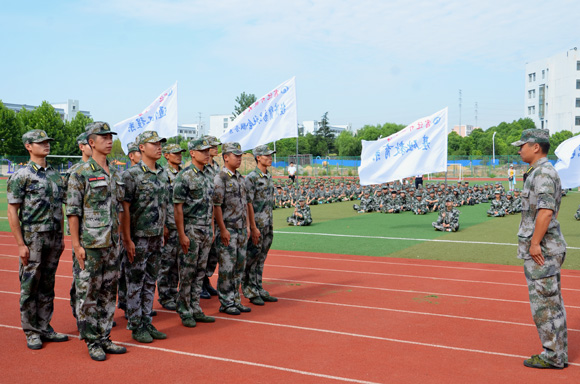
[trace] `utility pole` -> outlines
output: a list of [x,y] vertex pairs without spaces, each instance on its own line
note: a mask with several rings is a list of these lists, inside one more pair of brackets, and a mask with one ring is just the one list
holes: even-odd
[[462,91],[463,90],[459,89],[459,130],[461,133],[461,118],[462,100]]
[[198,128],[198,135],[200,138],[203,134],[202,129],[202,113],[200,112],[198,112],[199,119]]
[[475,127],[478,127],[477,123],[478,119],[478,104],[479,103],[475,102]]

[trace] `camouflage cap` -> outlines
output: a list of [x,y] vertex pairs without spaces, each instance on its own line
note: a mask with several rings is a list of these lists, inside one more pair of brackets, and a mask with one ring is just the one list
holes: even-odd
[[276,151],[272,150],[269,149],[267,145],[261,145],[256,147],[255,147],[252,152],[253,152],[254,156],[265,156],[270,155],[274,153],[276,153]]
[[97,122],[90,123],[85,126],[85,131],[88,137],[93,134],[102,135],[111,134],[116,135],[117,133],[116,132],[112,132],[108,123],[104,122],[97,121]]
[[451,202],[452,204],[453,202],[453,198],[451,197],[447,197],[445,201],[447,203]]
[[140,134],[139,134],[135,140],[135,142],[139,145],[147,143],[154,143],[161,142],[163,143],[167,141],[165,138],[160,137],[156,131],[145,131]]
[[508,191],[507,194],[507,196],[512,196],[512,191]]
[[499,190],[495,190],[494,194],[500,194],[500,196],[502,192]]
[[512,143],[511,145],[518,147],[526,143],[549,143],[549,131],[542,129],[527,129],[522,132],[520,140]]
[[177,144],[168,144],[162,148],[162,152],[163,154],[172,153],[181,153],[186,151],[186,150],[182,148]]
[[244,154],[239,143],[235,142],[230,142],[226,143],[222,143],[222,153],[224,154],[231,153],[235,155],[240,155]]
[[81,144],[86,145],[88,144],[88,135],[85,133],[87,132],[84,132],[77,136],[76,140],[77,144]]
[[207,136],[202,136],[204,137],[193,140],[188,143],[188,148],[191,152],[191,150],[198,151],[202,151],[211,148],[212,146],[210,142],[207,138]]
[[25,133],[22,137],[23,144],[32,143],[38,143],[46,141],[54,141],[54,139],[49,137],[48,136],[45,131],[36,129],[37,130],[32,130]]
[[136,152],[140,151],[138,146],[135,142],[131,142],[127,144],[128,151],[127,154],[134,152]]
[[302,195],[298,200],[300,202],[305,201],[305,199]]
[[209,143],[210,146],[217,146],[222,144],[219,139],[214,136],[209,135],[205,135],[201,137],[203,138],[201,139],[206,139]]

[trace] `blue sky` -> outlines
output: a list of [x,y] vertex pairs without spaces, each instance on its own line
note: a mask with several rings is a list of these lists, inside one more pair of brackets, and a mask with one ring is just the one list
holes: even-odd
[[299,121],[319,119],[328,110],[330,122],[336,124],[352,123],[354,129],[364,125],[390,122],[406,124],[448,106],[450,125],[459,123],[458,91],[463,93],[462,123],[475,124],[474,107],[478,102],[478,124],[485,128],[523,117],[525,64],[580,45],[580,2],[576,0],[451,1],[429,0],[356,1],[330,0],[256,1],[104,0],[3,2],[0,14],[0,31],[3,36],[0,89],[0,99],[5,102],[33,104],[79,99],[81,109],[90,111],[95,119],[114,124],[140,112],[159,94],[177,81],[179,85],[179,123],[197,122],[199,111],[207,124],[210,115],[232,113],[235,98],[243,91],[261,96],[292,76],[296,76]]

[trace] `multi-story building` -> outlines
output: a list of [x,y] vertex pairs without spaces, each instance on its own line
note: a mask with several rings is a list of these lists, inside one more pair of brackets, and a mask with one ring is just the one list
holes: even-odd
[[[304,121],[298,127],[299,131],[304,135],[308,134],[306,133],[316,134],[319,128],[320,122],[316,121]],[[346,131],[352,131],[352,126],[350,123],[345,125],[341,125],[329,124],[330,131],[337,137],[341,132]]]
[[535,123],[537,128],[548,129],[551,134],[564,130],[569,130],[575,134],[580,132],[580,55],[576,48],[555,55],[551,57],[525,64],[525,117],[531,118]]
[[456,133],[463,137],[467,137],[468,136],[476,129],[481,129],[481,127],[475,127],[472,125],[464,125],[458,126],[460,125],[455,125],[453,129]]
[[232,115],[228,114],[226,115],[210,115],[209,131],[209,135],[214,136],[218,138],[228,129],[229,125],[232,121],[231,119]]
[[190,140],[198,138],[204,134],[204,126],[202,122],[201,127],[199,123],[194,123],[192,124],[182,124],[178,125],[178,135],[179,135],[188,140]]
[[[68,102],[52,103],[51,104],[55,110],[60,116],[63,121],[70,121],[75,118],[77,113],[80,113],[88,117],[92,117],[89,111],[83,111],[79,109],[79,101],[70,99],[66,101]],[[4,103],[4,106],[9,109],[19,112],[24,108],[26,110],[31,111],[39,107],[25,104]]]

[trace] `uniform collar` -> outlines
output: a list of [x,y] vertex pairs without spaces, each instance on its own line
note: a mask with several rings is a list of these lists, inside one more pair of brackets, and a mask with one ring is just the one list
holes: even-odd
[[37,173],[40,171],[45,171],[51,169],[52,169],[51,165],[47,163],[47,167],[43,167],[30,160],[28,164],[29,167],[33,172]]
[[267,172],[265,173],[260,170],[259,167],[256,166],[255,170],[256,172],[260,177],[264,177],[269,178],[271,175]]
[[158,174],[163,171],[163,168],[161,167],[156,163],[155,164],[156,168],[155,171],[150,169],[142,160],[140,162],[136,164],[141,170],[145,173],[149,172],[154,174]]

